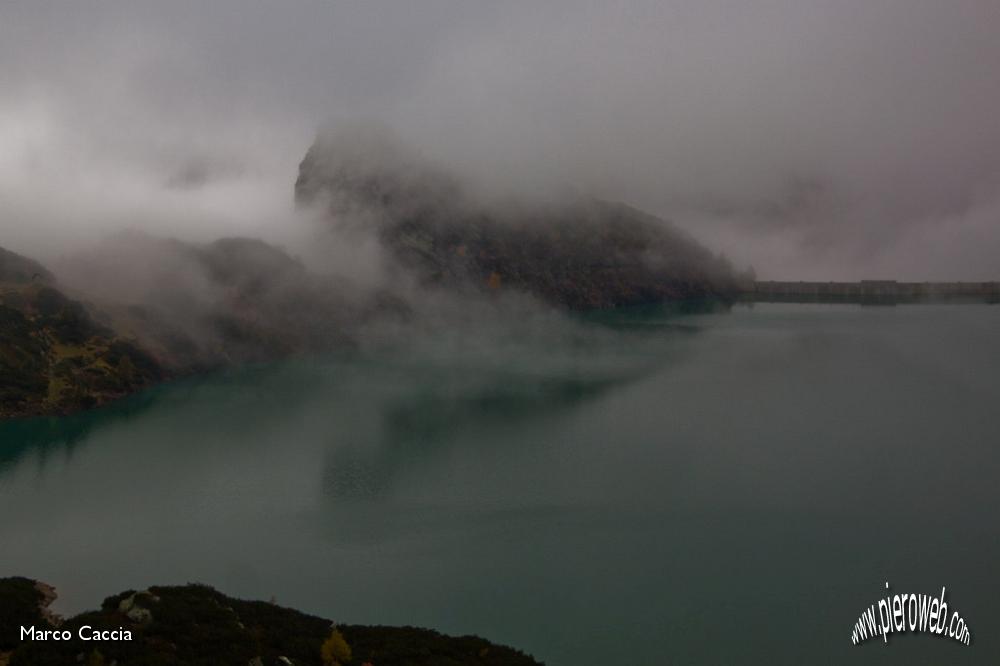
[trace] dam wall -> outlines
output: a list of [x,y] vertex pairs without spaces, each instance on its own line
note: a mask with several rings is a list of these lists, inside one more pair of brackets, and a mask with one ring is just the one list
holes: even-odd
[[759,281],[747,284],[742,292],[744,300],[759,302],[812,302],[882,304],[973,302],[1000,303],[1000,282],[902,282],[891,280],[863,280],[858,282]]

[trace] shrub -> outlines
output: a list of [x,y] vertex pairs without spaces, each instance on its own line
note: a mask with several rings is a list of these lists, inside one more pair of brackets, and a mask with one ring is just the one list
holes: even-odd
[[334,626],[330,634],[321,647],[321,657],[325,666],[339,666],[348,662],[352,659],[351,649],[338,629]]

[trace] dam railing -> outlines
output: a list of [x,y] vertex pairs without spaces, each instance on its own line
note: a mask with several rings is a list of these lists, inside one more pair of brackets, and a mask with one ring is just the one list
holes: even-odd
[[1000,304],[1000,282],[904,282],[892,280],[863,280],[856,282],[779,281],[755,281],[744,286],[743,295],[744,300],[759,302],[837,303],[881,304],[981,302]]

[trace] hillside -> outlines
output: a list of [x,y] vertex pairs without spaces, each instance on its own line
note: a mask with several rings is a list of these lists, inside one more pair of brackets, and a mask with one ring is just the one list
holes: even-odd
[[379,302],[346,283],[308,271],[305,266],[282,249],[259,240],[247,238],[225,238],[206,244],[196,244],[131,232],[113,236],[63,262],[58,271],[60,278],[80,291],[92,295],[111,316],[116,330],[127,331],[174,373],[185,374],[253,362],[264,362],[302,353],[325,351],[351,345],[355,327],[376,313]]
[[60,272],[60,283],[40,264],[0,248],[0,418],[65,413],[97,406],[164,380],[220,368],[342,348],[354,344],[356,329],[386,307],[378,298],[358,294],[348,285],[311,273],[282,250],[258,240],[231,238],[200,245],[136,234],[122,234],[74,256]]
[[52,275],[35,262],[0,248],[0,378],[0,417],[63,413],[94,406],[125,395],[165,378],[168,373],[155,359],[132,341],[117,335],[106,323],[98,321],[85,305],[68,297],[52,285]]
[[[0,665],[7,659],[10,666],[57,666],[82,664],[131,664],[231,666],[319,666],[336,662],[323,659],[323,645],[337,629],[339,649],[332,651],[341,666],[463,666],[531,666],[540,663],[520,652],[473,636],[450,637],[427,629],[339,624],[267,602],[247,601],[228,597],[207,586],[153,587],[140,593],[130,590],[105,599],[99,610],[85,612],[61,622],[44,610],[54,597],[52,588],[24,578],[0,578]],[[38,630],[55,627],[72,633],[70,641],[20,641],[20,627],[33,625]],[[84,642],[77,636],[84,625],[94,630],[128,631],[132,640]]]

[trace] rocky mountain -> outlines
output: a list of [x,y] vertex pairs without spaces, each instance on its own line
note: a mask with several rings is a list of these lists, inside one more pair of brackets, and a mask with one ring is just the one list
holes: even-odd
[[[364,666],[531,666],[539,663],[521,652],[472,636],[450,637],[427,629],[339,624],[267,602],[242,600],[228,597],[207,586],[154,587],[143,591],[129,590],[105,599],[99,610],[85,612],[64,621],[46,610],[55,596],[53,588],[25,578],[0,578],[0,663],[11,666],[120,665],[135,664],[229,666]],[[36,633],[52,629],[68,633],[69,640],[22,640],[21,627],[34,627]],[[96,631],[116,640],[81,640],[81,635],[93,637]]]
[[345,280],[313,272],[283,250],[256,239],[228,238],[203,245],[124,232],[64,259],[55,274],[29,259],[0,248],[0,417],[62,413],[98,405],[168,378],[227,366],[339,349],[358,343],[370,323],[415,310],[414,290],[473,296],[508,291],[523,292],[555,307],[586,310],[671,301],[733,299],[739,291],[738,279],[725,259],[718,257],[667,222],[622,204],[580,197],[542,202],[482,200],[454,175],[425,161],[384,132],[364,132],[318,138],[300,165],[294,193],[301,206],[320,206],[325,224],[375,236],[390,258],[386,286],[361,289]]
[[426,284],[487,290],[512,289],[527,292],[553,305],[583,310],[707,297],[729,299],[736,295],[738,278],[726,260],[717,256],[669,223],[623,204],[578,197],[559,202],[529,203],[514,201],[481,203],[457,177],[420,158],[383,130],[320,136],[301,162],[295,192],[299,205],[324,207],[331,224],[365,226],[371,229],[399,262]]

